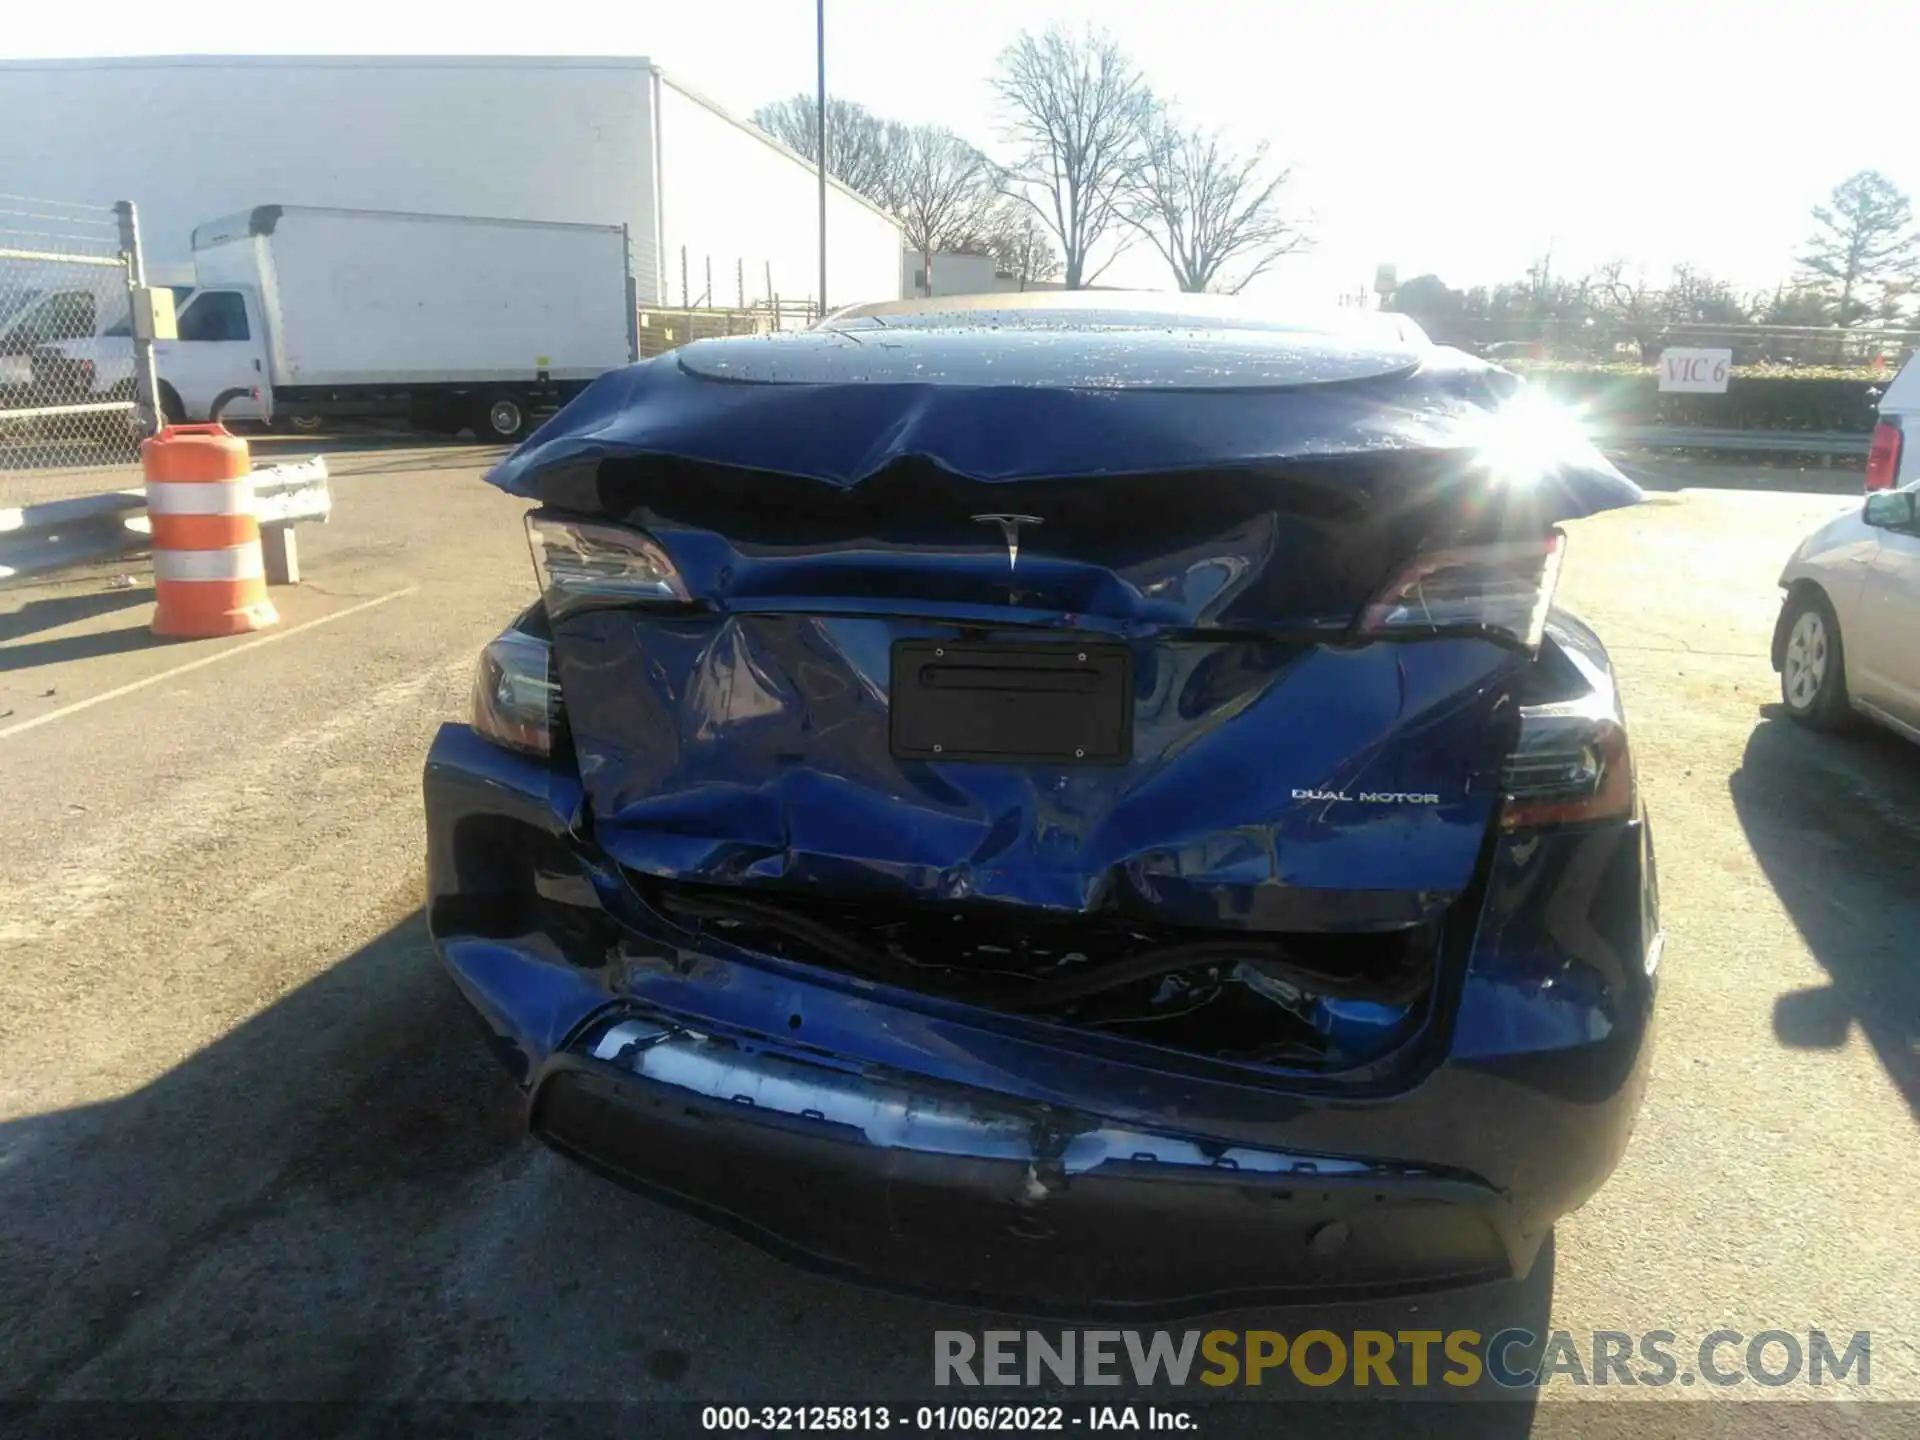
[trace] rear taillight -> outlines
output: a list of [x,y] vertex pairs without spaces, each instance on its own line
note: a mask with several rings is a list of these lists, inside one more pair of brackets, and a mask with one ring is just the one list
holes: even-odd
[[684,603],[689,597],[671,557],[652,539],[640,531],[600,523],[566,519],[537,510],[527,516],[526,524],[533,561],[549,619],[556,622],[579,610],[644,602]]
[[1363,611],[1359,627],[1362,633],[1387,636],[1458,631],[1488,632],[1507,637],[1531,651],[1538,650],[1557,581],[1564,538],[1558,531],[1537,539],[1510,541],[1430,552],[1417,556],[1398,572]]
[[1635,802],[1633,765],[1625,730],[1614,717],[1592,715],[1587,707],[1548,708],[1523,712],[1520,739],[1502,774],[1503,801],[1498,824],[1503,834],[1544,827],[1624,819],[1632,814]]
[[1890,489],[1897,485],[1903,449],[1903,431],[1897,422],[1881,421],[1873,432],[1867,464],[1864,489],[1868,492]]
[[562,724],[560,692],[551,669],[551,646],[546,640],[512,629],[488,644],[481,653],[472,694],[472,728],[479,734],[504,747],[543,757],[551,754],[554,737]]

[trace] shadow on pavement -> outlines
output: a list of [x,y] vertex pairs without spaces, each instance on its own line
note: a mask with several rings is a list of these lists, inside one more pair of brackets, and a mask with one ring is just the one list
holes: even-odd
[[372,1398],[404,1385],[410,1337],[432,1322],[433,1276],[414,1261],[414,1247],[474,1177],[522,1145],[513,1093],[478,1046],[451,988],[431,964],[423,917],[416,915],[140,1089],[115,1101],[13,1121],[0,1127],[0,1194],[15,1254],[0,1302],[0,1344],[9,1388],[24,1398],[76,1392],[87,1397]]
[[29,601],[16,610],[0,615],[0,644],[23,637],[132,607],[151,603],[155,597],[152,585],[139,585],[126,588],[50,597]]
[[[1269,1382],[1264,1389],[934,1391],[934,1331],[1022,1328],[1022,1321],[853,1289],[788,1268],[727,1235],[580,1172],[524,1137],[521,1103],[432,954],[418,913],[126,1097],[0,1124],[0,1209],[7,1217],[7,1284],[0,1291],[0,1353],[8,1357],[0,1400],[443,1401],[676,1403],[694,1434],[700,1403],[1158,1403],[1285,1400],[1310,1393]],[[1171,1323],[1167,1329],[1406,1330],[1548,1331],[1555,1263],[1550,1243],[1527,1281],[1423,1300],[1298,1307]],[[1207,1434],[1273,1434],[1284,1415],[1312,1434],[1526,1436],[1536,1407],[1484,1381],[1474,1392],[1432,1385],[1440,1401],[1289,1405],[1237,1403],[1207,1410]]]
[[[149,626],[144,624],[109,631],[89,632],[63,638],[4,645],[0,645],[0,674],[25,670],[41,666],[167,646],[177,642],[154,635]],[[144,598],[150,602],[153,594],[149,589]]]
[[1768,707],[1729,783],[1732,799],[1754,854],[1818,962],[1830,973],[1828,985],[1786,993],[1777,999],[1773,1024],[1781,1042],[1800,1048],[1839,1048],[1857,1024],[1917,1117],[1920,1109],[1920,899],[1920,750],[1877,728],[1862,727],[1837,735],[1816,733],[1793,723],[1778,705]]

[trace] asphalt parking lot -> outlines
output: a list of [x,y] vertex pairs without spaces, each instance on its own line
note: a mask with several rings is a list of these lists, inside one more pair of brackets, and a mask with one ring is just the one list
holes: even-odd
[[[335,521],[302,534],[305,583],[276,593],[280,628],[235,640],[164,644],[149,637],[150,581],[103,571],[0,593],[0,759],[8,820],[0,840],[0,1395],[20,1402],[101,1399],[880,1402],[928,1395],[934,1330],[989,1328],[993,1318],[864,1292],[796,1272],[719,1233],[578,1172],[521,1137],[515,1094],[487,1057],[424,940],[418,766],[435,726],[464,715],[474,653],[533,592],[516,502],[478,481],[490,451],[373,447],[334,455]],[[1666,945],[1654,1076],[1636,1137],[1610,1186],[1571,1219],[1528,1282],[1436,1300],[1232,1319],[1232,1326],[1615,1330],[1872,1331],[1872,1385],[1843,1401],[1741,1408],[1740,1433],[1909,1434],[1920,1413],[1856,1402],[1920,1399],[1920,1248],[1914,1244],[1920,1146],[1920,751],[1873,732],[1817,737],[1781,717],[1766,654],[1785,555],[1856,479],[1649,464],[1647,504],[1574,524],[1561,598],[1606,638],[1620,667],[1659,852]],[[1551,1386],[1538,1400],[1463,1424],[1462,1433],[1604,1434],[1624,1407]],[[1341,1406],[1341,1428],[1400,1434],[1401,1412]],[[1698,1428],[1703,1387],[1662,1389]],[[1711,1399],[1810,1400],[1749,1385]],[[1633,1433],[1664,1433],[1644,1410]]]

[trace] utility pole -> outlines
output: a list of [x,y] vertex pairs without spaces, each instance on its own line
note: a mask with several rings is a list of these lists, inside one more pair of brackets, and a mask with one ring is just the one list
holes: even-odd
[[820,318],[824,319],[827,312],[827,109],[824,12],[825,0],[816,0],[818,194],[819,262],[818,297]]

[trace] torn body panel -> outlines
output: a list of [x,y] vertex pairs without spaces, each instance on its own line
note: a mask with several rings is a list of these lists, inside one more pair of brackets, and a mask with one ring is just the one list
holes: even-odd
[[[783,953],[886,980],[1247,1058],[1360,1062],[1405,1039],[1431,985],[1438,923],[1471,880],[1494,810],[1524,657],[1482,640],[1341,650],[1250,641],[1133,642],[1132,754],[1120,765],[972,764],[902,757],[890,742],[889,656],[896,642],[958,634],[917,621],[781,616],[663,618],[600,610],[562,621],[557,654],[597,842],[665,912],[689,919],[722,943]],[[1108,980],[1091,990],[1055,972],[1076,964]]]
[[890,655],[895,642],[961,634],[923,621],[796,616],[662,617],[598,610],[556,625],[559,674],[599,843],[641,874],[747,885],[779,883],[874,896],[989,899],[1070,912],[1114,911],[1185,923],[1257,928],[1362,929],[1431,920],[1468,882],[1491,815],[1523,658],[1488,642],[1467,640],[1343,651],[1246,641],[1134,642],[1132,757],[1118,766],[960,764],[896,757],[890,742]]

